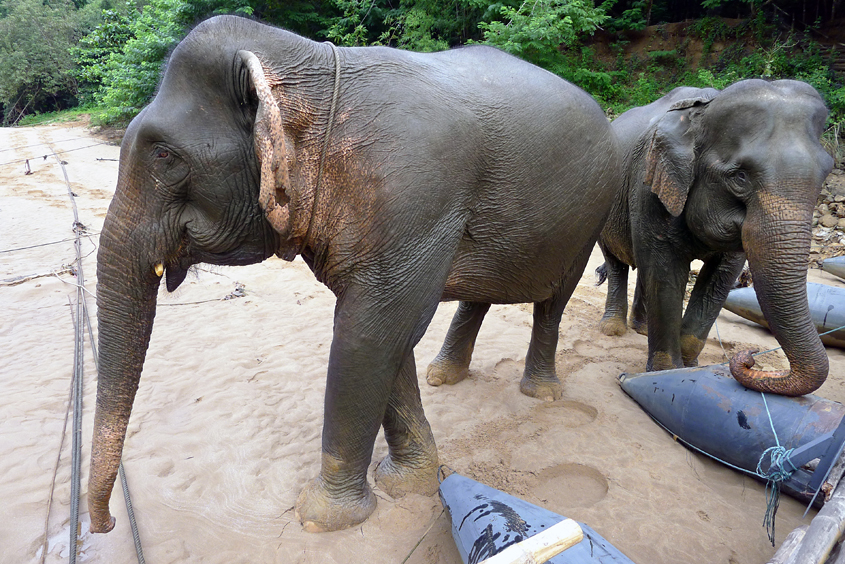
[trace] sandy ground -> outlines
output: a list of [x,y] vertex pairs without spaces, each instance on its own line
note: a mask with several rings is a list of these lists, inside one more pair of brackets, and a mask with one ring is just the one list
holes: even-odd
[[[378,510],[361,526],[341,532],[314,535],[303,532],[291,511],[299,491],[319,470],[323,396],[334,299],[299,259],[292,264],[275,259],[249,267],[201,269],[172,296],[162,291],[151,345],[129,428],[124,460],[146,560],[151,563],[191,562],[404,563],[459,563],[448,519],[436,497],[410,496],[395,500],[378,490]],[[525,305],[493,306],[479,336],[469,379],[451,387],[430,388],[421,375],[422,398],[444,463],[460,473],[590,525],[638,564],[716,563],[763,564],[774,552],[762,523],[766,505],[763,485],[677,444],[622,392],[615,378],[622,372],[641,372],[645,366],[646,338],[632,332],[622,337],[604,337],[597,329],[607,286],[595,288],[593,270],[602,260],[597,250],[562,319],[557,364],[566,389],[562,400],[548,404],[519,394],[518,387],[530,334],[531,308]],[[70,425],[66,432],[54,488],[51,492],[73,369],[74,331],[70,302],[75,297],[74,277],[65,269],[75,258],[72,242],[12,250],[72,238],[73,213],[60,165],[49,153],[59,149],[77,200],[80,221],[93,233],[99,233],[116,180],[118,147],[98,143],[81,124],[0,130],[0,404],[0,563],[41,562],[46,530],[48,563],[67,560],[70,501]],[[86,493],[96,378],[90,347],[86,342],[80,561],[94,563],[127,564],[137,561],[119,485],[110,504],[118,526],[108,535],[89,534]],[[716,324],[728,352],[753,343],[766,348],[777,344],[766,331],[725,311]],[[444,302],[415,353],[420,374],[439,349],[456,305]],[[845,352],[828,348],[832,373],[818,395],[845,401]],[[803,506],[784,495],[777,517],[777,543],[802,522]],[[96,234],[82,242],[89,307],[95,312]],[[725,361],[719,342],[712,337],[701,355],[702,365]],[[828,274],[811,270],[811,280],[844,285]],[[376,445],[375,462],[385,456],[386,446],[381,436]],[[246,295],[224,301],[240,285]],[[22,158],[30,158],[31,175],[24,175]]]

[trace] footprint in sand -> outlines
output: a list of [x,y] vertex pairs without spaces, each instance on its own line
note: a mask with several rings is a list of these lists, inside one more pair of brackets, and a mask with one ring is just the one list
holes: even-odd
[[608,481],[597,469],[581,464],[560,464],[541,471],[536,477],[536,485],[532,487],[532,492],[540,501],[543,506],[551,510],[564,513],[568,510],[575,508],[586,508],[591,507],[604,499],[608,491]]
[[561,425],[568,428],[576,428],[594,422],[598,414],[598,410],[592,406],[576,401],[560,400],[553,402],[545,402],[538,404],[535,410],[535,414],[532,418],[533,421],[547,425]]

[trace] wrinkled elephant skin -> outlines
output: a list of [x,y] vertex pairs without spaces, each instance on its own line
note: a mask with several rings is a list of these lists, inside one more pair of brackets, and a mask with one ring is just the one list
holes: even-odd
[[241,265],[260,262],[275,254],[288,260],[299,254],[337,298],[327,380],[320,474],[302,490],[295,510],[307,531],[346,529],[366,519],[377,504],[366,477],[377,434],[382,426],[390,450],[374,477],[389,495],[436,492],[437,449],[421,403],[413,351],[441,300],[459,300],[476,321],[490,303],[535,302],[535,322],[522,389],[540,397],[560,395],[554,360],[560,316],[593,248],[620,182],[618,143],[601,109],[585,92],[547,72],[487,46],[424,55],[386,48],[335,48],[242,18],[220,16],[199,24],[173,52],[155,99],[131,122],[122,144],[117,188],[103,229],[98,260],[98,294],[100,365],[88,502],[94,532],[106,532],[112,525],[108,505],[155,316],[156,296],[163,275],[168,291],[176,290],[193,264]]

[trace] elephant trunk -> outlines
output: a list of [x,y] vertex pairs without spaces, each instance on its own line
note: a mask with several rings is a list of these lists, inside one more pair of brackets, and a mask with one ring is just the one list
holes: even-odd
[[807,263],[811,240],[810,224],[814,201],[798,205],[769,191],[760,191],[758,204],[763,210],[749,210],[742,232],[743,245],[747,255],[759,304],[771,331],[785,352],[790,366],[788,371],[763,371],[750,369],[755,364],[750,351],[742,351],[731,360],[730,367],[734,378],[746,387],[760,391],[795,396],[811,393],[823,384],[828,374],[829,366],[827,354],[811,318],[806,289]]
[[99,360],[97,395],[88,490],[88,502],[92,532],[105,533],[113,528],[114,520],[109,511],[109,501],[122,455],[122,450],[130,415],[153,325],[160,274],[149,258],[153,253],[132,243],[143,239],[144,228],[139,228],[139,222],[127,221],[123,213],[120,199],[116,197],[111,207],[101,234],[97,273],[98,277],[97,292]]

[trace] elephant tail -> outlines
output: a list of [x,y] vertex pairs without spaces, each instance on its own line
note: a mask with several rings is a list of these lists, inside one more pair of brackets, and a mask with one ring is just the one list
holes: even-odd
[[595,272],[596,274],[596,281],[595,286],[601,286],[607,279],[607,264],[606,262],[596,268]]

